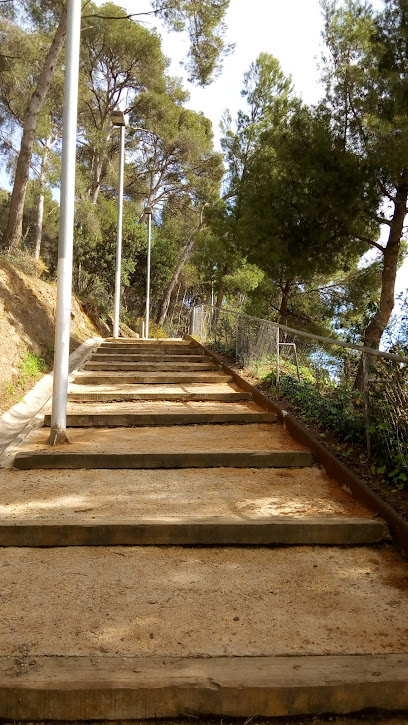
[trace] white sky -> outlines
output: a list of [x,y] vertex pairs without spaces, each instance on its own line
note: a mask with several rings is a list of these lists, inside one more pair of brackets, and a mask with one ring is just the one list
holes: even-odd
[[[203,89],[184,82],[191,94],[190,106],[195,110],[201,111],[212,120],[217,141],[219,136],[218,128],[221,117],[227,107],[234,118],[243,101],[240,95],[244,74],[260,52],[265,51],[277,56],[285,75],[292,75],[297,94],[307,103],[315,103],[322,94],[317,67],[321,37],[322,24],[318,0],[231,0],[226,19],[227,31],[226,42],[236,44],[235,52],[224,60],[222,74],[209,86]],[[146,20],[146,27],[156,27],[162,36],[164,53],[171,59],[170,74],[187,78],[180,64],[188,50],[188,41],[179,34],[165,32],[155,20]],[[123,4],[129,12],[137,12],[140,7],[140,0],[124,0]]]

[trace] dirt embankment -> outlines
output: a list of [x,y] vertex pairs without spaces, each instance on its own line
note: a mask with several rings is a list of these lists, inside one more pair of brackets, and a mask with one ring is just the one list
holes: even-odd
[[[0,258],[0,414],[20,399],[41,375],[52,368],[54,349],[54,326],[57,288],[55,283],[47,283],[40,279],[28,276]],[[71,352],[87,338],[100,334],[83,311],[77,299],[73,296],[71,318]]]

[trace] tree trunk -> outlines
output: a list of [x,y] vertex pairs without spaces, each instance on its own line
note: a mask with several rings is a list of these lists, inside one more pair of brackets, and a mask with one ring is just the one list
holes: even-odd
[[[93,162],[92,176],[90,192],[90,197],[92,205],[96,205],[99,194],[102,178],[102,174],[104,158],[101,154],[95,151]],[[107,138],[108,143],[109,138]]]
[[227,265],[224,265],[221,272],[221,278],[220,283],[218,289],[217,295],[213,317],[213,322],[214,326],[216,326],[221,308],[225,292],[226,285],[225,278],[229,271]]
[[182,268],[189,258],[193,250],[197,235],[204,227],[205,223],[201,221],[199,226],[185,247],[178,263],[176,267],[171,280],[165,291],[160,307],[159,314],[157,320],[157,325],[163,325],[166,318],[172,293],[178,281]]
[[278,324],[287,324],[288,309],[288,305],[291,289],[293,282],[291,279],[286,281],[285,285],[280,284],[282,295],[280,307],[278,317]]
[[[394,213],[391,223],[388,241],[383,253],[384,257],[380,301],[378,309],[374,316],[366,328],[364,334],[364,345],[371,348],[378,350],[380,345],[382,335],[390,319],[395,304],[395,283],[398,266],[398,259],[401,243],[401,239],[406,212],[408,196],[408,171],[404,169],[401,175],[394,204]],[[363,390],[363,365],[361,359],[354,386],[358,390]]]
[[37,216],[35,234],[35,245],[34,258],[39,261],[40,255],[43,223],[44,201],[44,196],[46,172],[47,165],[50,146],[49,145],[51,140],[47,138],[47,142],[44,148],[44,153],[41,165],[39,180],[39,195],[37,211]]
[[172,293],[170,302],[167,314],[170,318],[172,324],[174,314],[178,301],[181,287],[181,283],[179,283],[177,290],[178,291]]
[[67,13],[66,6],[64,6],[58,28],[51,46],[48,52],[34,92],[31,98],[23,120],[23,131],[20,150],[17,162],[16,170],[7,225],[5,233],[5,239],[10,251],[15,251],[21,240],[24,204],[32,156],[32,152],[38,119],[52,81],[54,71],[65,40],[67,21]]

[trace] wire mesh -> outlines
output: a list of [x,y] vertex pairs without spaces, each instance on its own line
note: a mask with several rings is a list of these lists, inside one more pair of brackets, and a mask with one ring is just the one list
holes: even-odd
[[341,342],[320,340],[301,331],[288,330],[276,323],[222,308],[213,310],[210,306],[202,305],[195,308],[193,332],[201,341],[215,347],[218,351],[233,355],[238,364],[275,387],[279,396],[293,403],[300,417],[317,427],[322,439],[332,435],[338,441],[341,454],[346,457],[360,451],[360,459],[371,459],[379,472],[387,475],[401,488],[408,479],[408,366],[406,360],[391,360],[356,349],[341,346]]

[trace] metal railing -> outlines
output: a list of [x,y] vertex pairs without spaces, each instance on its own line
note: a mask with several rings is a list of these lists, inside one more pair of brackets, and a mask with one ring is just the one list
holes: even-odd
[[391,477],[397,487],[403,487],[408,479],[408,357],[369,348],[364,346],[324,337],[251,316],[233,309],[215,309],[203,304],[194,308],[191,315],[191,332],[202,341],[233,355],[238,364],[275,387],[277,395],[292,402],[303,418],[316,426],[322,439],[332,435],[338,440],[342,456],[355,455],[356,450],[362,451],[364,457],[371,460],[377,471]]

